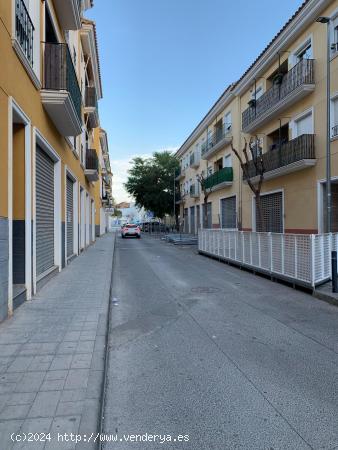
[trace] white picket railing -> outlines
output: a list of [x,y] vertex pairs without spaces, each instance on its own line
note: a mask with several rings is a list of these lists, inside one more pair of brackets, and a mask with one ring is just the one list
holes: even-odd
[[313,287],[330,279],[331,275],[331,250],[338,250],[338,233],[316,235],[312,234],[292,234],[264,233],[240,231],[232,231],[221,229],[204,229],[199,231],[198,238],[198,248],[200,252],[249,267],[255,270],[270,274],[278,278],[288,279],[296,283]]

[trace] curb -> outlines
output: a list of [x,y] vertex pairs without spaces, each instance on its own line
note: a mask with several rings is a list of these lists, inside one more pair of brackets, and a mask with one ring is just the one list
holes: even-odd
[[[114,241],[112,263],[111,278],[110,282],[109,295],[108,309],[106,326],[105,349],[105,354],[102,385],[101,397],[100,414],[99,418],[98,429],[101,436],[103,431],[104,419],[104,413],[106,392],[107,380],[107,375],[109,359],[109,350],[108,346],[110,330],[110,319],[112,311],[112,301],[111,303],[113,284],[113,271],[115,259],[115,253],[116,237],[117,235],[115,231]],[[97,447],[98,450],[100,450],[103,448],[101,440],[99,440]]]

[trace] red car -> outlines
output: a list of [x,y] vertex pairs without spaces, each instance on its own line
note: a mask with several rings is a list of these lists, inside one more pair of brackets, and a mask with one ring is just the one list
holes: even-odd
[[133,236],[139,238],[141,238],[141,231],[139,226],[134,224],[126,224],[122,227],[121,234],[122,238],[128,237],[129,236]]

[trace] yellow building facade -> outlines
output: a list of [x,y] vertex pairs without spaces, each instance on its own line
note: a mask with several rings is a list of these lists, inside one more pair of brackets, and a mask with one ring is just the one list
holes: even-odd
[[[242,149],[246,143],[252,141],[253,154],[261,154],[264,162],[264,179],[261,192],[264,231],[291,233],[321,233],[326,231],[326,177],[327,103],[326,83],[327,77],[327,29],[329,34],[330,94],[330,125],[332,212],[332,232],[338,230],[338,0],[306,0],[237,82],[232,83],[176,153],[181,162],[181,170],[176,179],[180,187],[180,218],[186,232],[196,233],[199,227],[222,228],[259,231],[254,195],[243,175],[239,162],[231,148],[231,141],[244,160]],[[207,178],[208,194],[208,221],[203,220],[203,209],[204,197],[198,182],[199,191],[195,194],[194,182],[201,172]],[[253,163],[249,161],[248,170],[252,181],[257,185],[258,173]],[[328,26],[316,20],[321,16],[329,18]],[[200,160],[199,165],[190,163],[190,156],[195,152],[196,156],[191,158]]]
[[0,3],[0,55],[2,62],[2,69],[0,73],[0,117],[1,121],[0,144],[0,321],[12,314],[15,308],[34,295],[41,285],[65,266],[100,235],[106,231],[106,207],[111,205],[111,175],[107,139],[100,127],[98,111],[98,101],[102,96],[102,91],[95,23],[84,18],[84,11],[93,6],[90,0],[5,0]]

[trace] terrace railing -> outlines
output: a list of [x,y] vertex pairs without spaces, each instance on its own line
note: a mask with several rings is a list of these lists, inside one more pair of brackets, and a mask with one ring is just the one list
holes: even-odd
[[253,106],[249,106],[242,114],[242,129],[245,130],[254,121],[274,106],[281,100],[288,96],[292,92],[302,85],[314,83],[314,60],[308,59],[304,59],[300,61],[284,75],[280,84],[275,84],[254,102]]
[[[262,154],[265,172],[268,172],[304,159],[315,159],[314,135],[310,134],[303,134],[290,141],[282,144],[281,146],[267,152]],[[254,162],[251,160],[248,164],[248,170],[250,177],[254,177],[258,175]]]

